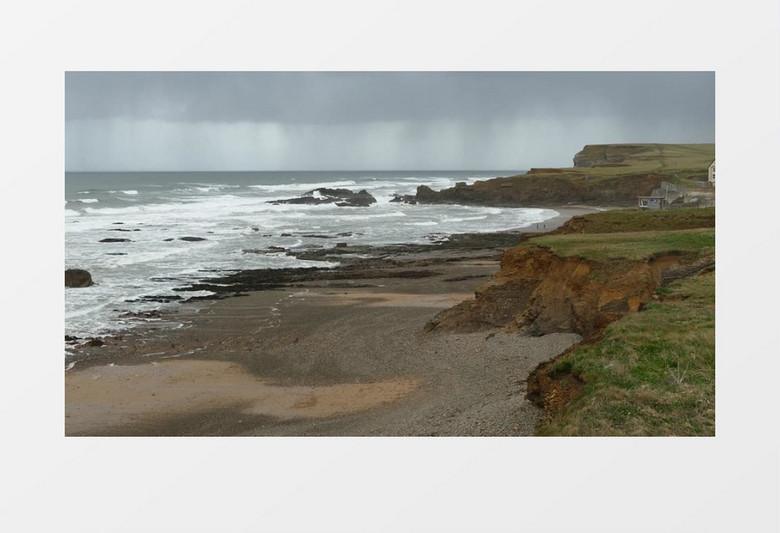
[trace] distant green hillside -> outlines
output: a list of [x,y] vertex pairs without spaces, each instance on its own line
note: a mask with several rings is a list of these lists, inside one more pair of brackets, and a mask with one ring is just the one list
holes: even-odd
[[715,157],[715,144],[646,144],[624,145],[606,144],[604,145],[586,145],[574,158],[575,171],[590,175],[606,176],[641,172],[666,174],[677,178],[706,180],[708,167]]

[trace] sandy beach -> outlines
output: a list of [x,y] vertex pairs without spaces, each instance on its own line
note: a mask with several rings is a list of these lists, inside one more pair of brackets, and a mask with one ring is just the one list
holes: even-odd
[[[248,292],[241,296],[179,305],[176,310],[129,332],[106,340],[105,346],[82,348],[65,373],[65,428],[68,435],[531,435],[539,419],[540,410],[525,399],[527,375],[541,362],[549,360],[579,340],[576,334],[551,334],[536,338],[494,331],[464,334],[424,332],[424,325],[440,311],[474,296],[474,290],[498,270],[498,262],[508,239],[499,247],[486,238],[484,246],[398,253],[391,262],[366,263],[351,277],[301,279],[277,289]],[[538,230],[551,231],[573,215],[591,212],[594,208],[555,208],[561,214]],[[526,233],[537,232],[535,227],[521,230]]]

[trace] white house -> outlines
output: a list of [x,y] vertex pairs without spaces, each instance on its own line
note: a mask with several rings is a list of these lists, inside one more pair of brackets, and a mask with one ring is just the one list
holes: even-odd
[[708,181],[711,185],[715,186],[715,160],[713,160],[709,166],[708,169]]

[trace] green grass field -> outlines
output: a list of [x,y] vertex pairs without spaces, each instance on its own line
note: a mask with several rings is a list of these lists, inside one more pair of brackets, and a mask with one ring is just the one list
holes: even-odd
[[645,151],[628,156],[624,163],[628,166],[600,166],[575,169],[581,173],[587,175],[594,175],[613,176],[628,173],[648,172],[671,173],[679,173],[681,179],[705,170],[704,176],[706,180],[706,169],[715,157],[715,144],[643,144]]
[[694,253],[702,255],[714,252],[715,242],[715,230],[707,228],[669,231],[647,231],[622,233],[546,235],[531,239],[522,246],[538,246],[547,248],[562,257],[576,256],[601,262],[618,259],[637,260],[649,258],[662,253]]
[[715,207],[709,208],[697,208],[662,210],[648,210],[630,209],[610,210],[591,214],[581,217],[577,217],[566,226],[554,233],[606,233],[629,232],[656,230],[678,230],[682,229],[715,227]]

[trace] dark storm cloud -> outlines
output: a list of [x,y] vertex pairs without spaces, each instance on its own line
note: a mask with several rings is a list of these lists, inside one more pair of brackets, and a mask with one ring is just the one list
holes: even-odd
[[160,168],[204,168],[215,165],[242,168],[264,168],[272,162],[279,168],[329,168],[372,168],[381,161],[382,168],[428,168],[440,165],[453,168],[525,167],[560,163],[585,143],[614,142],[714,142],[714,73],[703,72],[69,72],[65,76],[66,160],[68,168],[107,168],[156,165]]
[[342,123],[382,120],[469,118],[475,120],[553,112],[564,112],[585,115],[595,112],[610,111],[624,115],[629,120],[643,120],[684,112],[696,120],[711,123],[714,106],[714,75],[710,73],[594,72],[536,73],[514,72],[240,72],[86,72],[66,74],[66,119],[101,118],[160,118],[189,121],[255,121],[321,123]]

